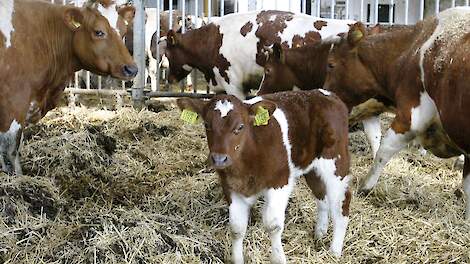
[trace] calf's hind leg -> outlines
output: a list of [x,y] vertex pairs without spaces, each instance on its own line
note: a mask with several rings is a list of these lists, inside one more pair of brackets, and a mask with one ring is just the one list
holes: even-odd
[[328,202],[325,196],[326,188],[320,178],[313,171],[305,175],[305,177],[307,184],[316,198],[317,208],[317,217],[315,227],[315,238],[320,239],[327,234],[329,222],[329,211]]
[[[20,124],[13,120],[7,132],[0,132],[0,163],[2,170],[8,173],[14,173],[18,175],[22,174],[21,164],[19,158],[19,148],[21,144],[22,138],[22,128]],[[10,164],[10,167],[6,162],[7,160]]]

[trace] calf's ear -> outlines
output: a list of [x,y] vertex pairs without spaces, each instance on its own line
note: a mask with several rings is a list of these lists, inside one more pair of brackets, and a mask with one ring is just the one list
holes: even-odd
[[202,115],[204,107],[206,106],[209,101],[204,100],[200,99],[186,98],[179,98],[176,102],[178,107],[181,111],[186,110],[188,110],[197,113],[202,119]]
[[254,124],[256,126],[267,125],[277,107],[277,105],[273,102],[269,100],[264,100],[249,106],[249,114],[250,118]]
[[180,37],[178,33],[177,33],[173,30],[169,30],[167,33],[167,44],[169,47],[176,46],[178,45]]
[[366,31],[365,26],[360,22],[358,22],[350,26],[350,30],[349,30],[347,39],[349,44],[354,47],[358,45],[363,38],[365,37]]
[[73,31],[77,31],[82,25],[83,19],[83,15],[80,9],[75,7],[67,7],[64,13],[64,21],[66,25],[69,29]]

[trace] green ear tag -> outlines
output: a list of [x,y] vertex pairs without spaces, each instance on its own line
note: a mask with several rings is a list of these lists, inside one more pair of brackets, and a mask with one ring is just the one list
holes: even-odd
[[270,118],[269,113],[269,111],[261,106],[258,108],[255,116],[254,125],[257,126],[267,125]]
[[197,113],[187,109],[184,109],[181,114],[180,119],[190,124],[196,124],[198,116],[198,114]]

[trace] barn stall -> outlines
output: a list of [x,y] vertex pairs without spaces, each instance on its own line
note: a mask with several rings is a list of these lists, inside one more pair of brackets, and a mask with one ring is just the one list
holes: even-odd
[[[135,83],[132,96],[122,87],[95,89],[68,90],[62,107],[50,112],[40,123],[27,129],[22,154],[24,176],[11,176],[0,173],[1,225],[0,260],[5,263],[221,263],[228,261],[230,252],[230,235],[228,231],[228,211],[215,172],[206,169],[207,146],[202,124],[189,125],[182,122],[172,100],[161,99],[145,101],[149,107],[139,111],[129,106],[153,92]],[[377,187],[366,197],[354,194],[351,206],[351,216],[342,259],[333,258],[328,251],[332,234],[317,242],[313,237],[316,207],[314,200],[304,181],[300,180],[288,207],[283,241],[288,263],[342,262],[347,263],[470,263],[470,225],[463,219],[464,201],[461,189],[461,170],[454,165],[455,159],[444,160],[420,153],[416,147],[411,146],[391,161]],[[406,2],[409,10],[415,1],[383,1],[397,8],[389,8],[391,20],[383,22],[378,10],[382,1],[354,1],[315,1],[309,5],[302,0],[300,7],[322,17],[353,18],[358,12],[352,6],[360,2],[363,21],[393,23],[393,17],[402,14],[397,6]],[[245,244],[246,259],[251,263],[265,263],[269,261],[270,243],[262,223],[260,210],[264,202],[260,201],[252,211]],[[358,180],[365,176],[372,162],[369,146],[362,132],[358,131],[350,134],[352,189],[357,189]],[[452,4],[469,4],[462,1],[420,1],[418,19]],[[177,84],[169,95],[192,92]],[[205,83],[198,83],[197,94],[206,94]],[[381,116],[383,128],[392,119],[390,114]],[[78,94],[75,102],[71,102],[69,95]],[[414,21],[416,16],[409,15],[406,21]],[[161,97],[164,91],[153,95]]]

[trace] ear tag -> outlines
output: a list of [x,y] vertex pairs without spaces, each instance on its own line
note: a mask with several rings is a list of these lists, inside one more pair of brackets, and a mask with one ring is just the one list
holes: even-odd
[[71,22],[72,24],[75,28],[76,29],[78,29],[81,25],[81,24],[73,19],[72,20]]
[[187,123],[192,124],[196,124],[198,118],[198,114],[197,113],[187,109],[184,109],[181,114],[180,119],[186,122]]
[[254,125],[257,126],[262,126],[267,125],[270,118],[269,113],[269,111],[261,106],[259,107],[258,108],[255,116]]
[[352,36],[354,40],[355,41],[360,40],[363,36],[363,35],[362,31],[358,30],[356,30],[352,32]]

